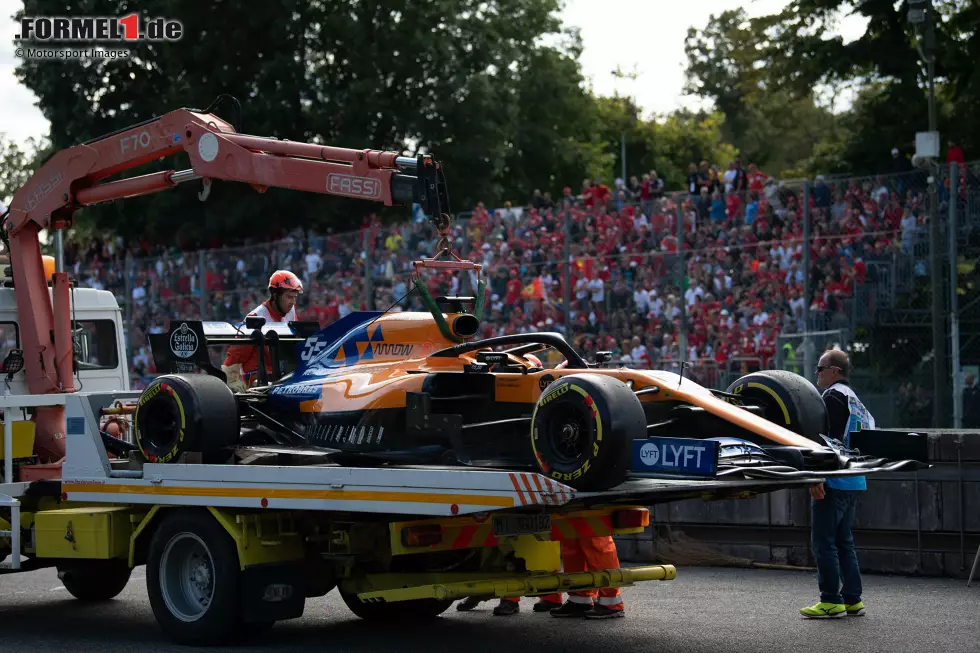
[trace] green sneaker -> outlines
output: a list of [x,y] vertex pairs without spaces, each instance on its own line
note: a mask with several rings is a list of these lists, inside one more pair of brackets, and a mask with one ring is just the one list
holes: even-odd
[[863,616],[866,611],[863,601],[858,601],[860,602],[850,605],[846,605],[846,611],[849,616]]
[[844,604],[840,604],[819,602],[814,605],[809,607],[801,608],[800,611],[803,616],[807,618],[835,618],[846,617],[848,613]]

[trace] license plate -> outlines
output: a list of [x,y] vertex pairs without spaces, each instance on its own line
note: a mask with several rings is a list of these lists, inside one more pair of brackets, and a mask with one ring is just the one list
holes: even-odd
[[499,537],[512,536],[528,534],[550,533],[552,529],[552,523],[551,516],[546,514],[539,514],[535,515],[502,515],[493,517],[494,536]]

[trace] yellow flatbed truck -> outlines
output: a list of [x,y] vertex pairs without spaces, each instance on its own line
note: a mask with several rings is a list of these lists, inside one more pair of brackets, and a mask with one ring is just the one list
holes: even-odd
[[[652,565],[578,573],[559,573],[561,540],[641,532],[649,525],[648,504],[690,497],[737,496],[802,484],[798,481],[727,479],[640,479],[606,492],[583,493],[536,473],[430,467],[366,468],[308,465],[153,464],[132,455],[113,455],[119,443],[101,431],[106,412],[139,396],[134,390],[0,398],[4,413],[3,482],[0,486],[0,573],[15,573],[55,566],[68,592],[82,601],[110,600],[123,590],[134,567],[145,564],[148,596],[155,616],[163,631],[176,642],[190,644],[224,643],[234,636],[303,615],[305,600],[335,590],[359,618],[389,621],[434,618],[463,597],[528,596],[674,579],[676,571],[671,565]],[[17,482],[18,457],[31,453],[33,423],[22,419],[31,408],[63,404],[68,427],[62,478]]]

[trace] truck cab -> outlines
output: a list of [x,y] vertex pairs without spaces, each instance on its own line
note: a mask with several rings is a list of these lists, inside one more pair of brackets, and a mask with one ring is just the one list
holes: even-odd
[[[109,291],[86,288],[73,288],[71,292],[71,328],[74,344],[76,390],[93,391],[106,391],[131,390],[121,310],[113,294]],[[22,369],[11,376],[2,366],[13,349],[23,349],[15,289],[5,284],[0,290],[0,394],[25,395],[31,394],[27,386],[25,373]]]

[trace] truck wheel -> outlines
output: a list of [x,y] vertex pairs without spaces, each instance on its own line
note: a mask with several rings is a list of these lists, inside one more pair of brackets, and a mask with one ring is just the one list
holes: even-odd
[[741,396],[746,403],[761,406],[766,419],[807,438],[823,444],[820,435],[826,432],[826,408],[820,393],[817,388],[804,377],[786,370],[763,370],[742,376],[728,387],[727,392]]
[[410,622],[435,618],[443,613],[453,604],[454,600],[420,599],[388,603],[384,602],[364,603],[355,595],[341,589],[339,592],[344,602],[353,613],[361,619],[386,623],[393,622]]
[[225,642],[237,635],[243,628],[239,588],[241,578],[238,553],[230,536],[209,513],[179,510],[165,517],[154,534],[150,544],[146,567],[147,589],[152,610],[162,630],[177,643],[187,645],[207,645]]
[[626,481],[631,467],[633,440],[646,438],[646,417],[640,402],[630,387],[615,377],[595,374],[575,374],[561,377],[546,388],[537,402],[531,419],[531,438],[533,451],[541,471],[551,478],[583,491],[599,491],[612,488]]
[[105,601],[115,598],[127,585],[132,571],[125,560],[112,559],[108,560],[81,560],[58,566],[58,576],[69,593],[77,599],[84,601]]
[[153,380],[140,396],[134,418],[134,440],[146,460],[158,463],[177,462],[184,452],[201,452],[206,462],[221,462],[228,457],[220,449],[236,443],[239,433],[239,416],[237,402],[231,389],[222,380],[208,375],[193,374],[189,375],[163,375]]

